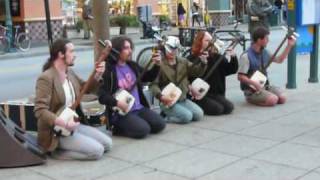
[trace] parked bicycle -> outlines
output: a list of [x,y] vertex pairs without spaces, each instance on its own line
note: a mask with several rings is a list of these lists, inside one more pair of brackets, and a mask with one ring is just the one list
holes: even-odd
[[[30,48],[31,44],[31,40],[26,33],[22,32],[19,32],[20,27],[21,27],[20,25],[16,25],[15,27],[14,25],[14,36],[13,47],[15,47],[22,51],[28,51]],[[1,25],[0,26],[0,54],[3,54],[9,51],[9,44],[10,40],[6,32],[7,32],[7,28]]]

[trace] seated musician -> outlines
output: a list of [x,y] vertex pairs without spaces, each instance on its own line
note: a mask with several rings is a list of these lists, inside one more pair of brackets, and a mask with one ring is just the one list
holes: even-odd
[[[258,70],[262,72],[268,78],[267,70],[265,68],[271,56],[269,52],[265,49],[269,41],[269,31],[263,27],[259,27],[253,32],[252,39],[253,42],[251,46],[241,57],[239,62],[238,79],[240,82],[241,88],[245,96],[247,101],[255,105],[264,106],[273,106],[277,104],[285,104],[286,98],[282,90],[276,86],[270,85],[268,81],[264,87],[259,82],[251,80],[250,78],[254,72]],[[285,59],[296,42],[294,38],[288,38],[287,45],[280,56],[274,58],[271,62],[282,63]]]
[[[112,143],[111,137],[90,126],[79,124],[79,122],[71,121],[66,122],[57,114],[66,107],[70,107],[80,94],[80,90],[85,84],[74,72],[71,67],[74,65],[75,58],[74,51],[74,46],[70,41],[63,39],[57,39],[52,45],[50,52],[50,57],[43,67],[43,72],[37,80],[36,86],[35,109],[34,108],[35,116],[38,120],[38,142],[46,152],[50,152],[54,158],[61,159],[96,160],[101,158],[103,153],[111,149]],[[96,63],[96,70],[94,87],[98,85],[98,81],[105,69],[105,62]],[[64,137],[54,132],[54,127],[57,126],[62,127],[70,131],[74,131],[73,135]],[[110,46],[103,50],[99,58],[103,61],[107,56]],[[94,89],[93,85],[91,88]]]
[[[157,133],[161,131],[165,128],[165,121],[161,116],[150,109],[146,98],[143,93],[143,89],[142,82],[149,82],[154,80],[159,72],[160,52],[154,53],[154,54],[151,60],[156,64],[149,70],[144,73],[143,69],[136,62],[132,61],[133,44],[130,38],[123,36],[112,38],[112,44],[113,48],[120,52],[119,56],[115,59],[107,61],[107,68],[103,76],[103,84],[100,88],[99,93],[99,103],[107,105],[107,112],[115,135],[119,135],[134,138],[144,138],[150,133]],[[125,90],[135,98],[134,103],[131,109],[129,110],[128,102],[116,99],[115,93],[120,91],[118,90]],[[126,114],[120,114],[118,110],[114,110],[114,107],[117,107],[124,112],[130,111]]]
[[[226,85],[226,76],[237,73],[238,67],[238,62],[237,57],[233,50],[228,50],[230,57],[230,61],[222,55],[217,51],[219,47],[212,46],[208,47],[209,43],[212,39],[211,35],[207,32],[202,31],[198,33],[193,43],[191,51],[191,55],[187,57],[192,63],[198,60],[200,55],[208,48],[209,54],[208,61],[208,65],[207,69],[202,77],[210,86],[210,88],[208,92],[202,99],[198,100],[196,98],[192,98],[194,102],[198,104],[204,111],[205,115],[216,115],[227,114],[231,113],[234,107],[232,103],[225,97]],[[219,62],[216,61],[220,58],[224,58]],[[211,68],[215,65],[215,69],[212,71]],[[193,77],[190,81],[194,80]],[[213,71],[210,73],[208,72]]]
[[[160,67],[160,71],[157,78],[151,85],[151,89],[155,97],[160,100],[160,107],[164,116],[167,122],[178,123],[184,124],[185,123],[189,123],[192,121],[197,121],[202,119],[204,115],[202,109],[198,105],[186,98],[189,88],[188,90],[190,84],[188,78],[191,76],[199,76],[203,73],[206,68],[206,61],[207,55],[202,55],[200,61],[194,64],[184,58],[177,56],[178,47],[180,43],[178,38],[173,36],[169,36],[165,44],[165,54],[163,58]],[[176,103],[172,105],[172,102],[174,98],[169,95],[164,95],[162,91],[169,83],[173,83],[182,91],[181,95],[179,99]]]

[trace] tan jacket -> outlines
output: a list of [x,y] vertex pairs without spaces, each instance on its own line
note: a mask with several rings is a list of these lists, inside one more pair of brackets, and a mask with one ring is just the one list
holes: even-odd
[[[57,147],[58,143],[58,138],[53,131],[54,121],[57,117],[56,113],[64,107],[65,103],[65,96],[61,80],[60,82],[58,71],[54,68],[56,67],[52,67],[47,70],[41,74],[37,81],[36,86],[35,109],[34,107],[35,116],[38,120],[38,143],[47,151],[53,151]],[[79,78],[70,68],[68,71],[68,77],[72,84],[74,88],[76,97],[79,95],[81,87],[85,82]]]

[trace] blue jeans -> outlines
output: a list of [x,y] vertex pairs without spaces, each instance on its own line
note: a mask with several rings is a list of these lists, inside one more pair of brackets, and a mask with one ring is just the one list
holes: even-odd
[[53,157],[59,159],[67,159],[88,160],[96,160],[102,157],[103,153],[111,149],[112,145],[112,139],[107,135],[103,133],[97,129],[89,126],[80,124],[75,131],[72,136],[64,137],[59,137],[59,144],[57,150],[53,153]]
[[185,123],[189,123],[192,121],[198,121],[204,118],[204,113],[200,106],[193,102],[188,99],[184,99],[186,100],[179,101],[174,105],[170,107],[169,108],[161,104],[160,107],[163,112],[166,116],[166,118],[167,122],[185,124]]

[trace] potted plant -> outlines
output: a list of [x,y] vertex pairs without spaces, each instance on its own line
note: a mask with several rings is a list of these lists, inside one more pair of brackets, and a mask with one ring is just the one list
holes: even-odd
[[110,22],[111,26],[118,26],[120,27],[120,31],[119,34],[126,34],[126,31],[127,27],[135,27],[139,26],[139,24],[137,20],[136,16],[126,15],[118,15],[120,16],[115,16],[110,19]]

